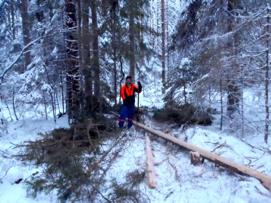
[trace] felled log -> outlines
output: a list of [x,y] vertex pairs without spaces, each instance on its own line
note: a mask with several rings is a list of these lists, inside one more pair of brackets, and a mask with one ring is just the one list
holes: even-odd
[[150,188],[155,188],[156,186],[155,173],[154,169],[154,165],[153,156],[151,148],[150,139],[148,135],[146,135],[146,149],[147,171],[148,184]]
[[161,137],[178,145],[185,149],[190,151],[197,152],[204,158],[219,165],[236,172],[240,174],[247,175],[253,177],[257,179],[271,192],[271,176],[267,175],[256,170],[248,167],[244,165],[239,164],[229,159],[225,158],[201,148],[196,146],[192,144],[187,143],[170,135],[157,130],[155,130],[149,127],[138,122],[134,121],[134,125],[145,130],[150,133],[157,136]]

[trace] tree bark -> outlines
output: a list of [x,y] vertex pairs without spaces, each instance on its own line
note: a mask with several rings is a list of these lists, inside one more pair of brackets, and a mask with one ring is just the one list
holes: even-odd
[[[233,113],[234,113],[239,109],[240,95],[240,90],[237,84],[236,83],[234,75],[237,73],[235,72],[230,74],[228,77],[227,88],[228,92],[227,103],[227,113],[230,119],[234,118],[233,117]],[[228,42],[229,49],[231,54],[236,56],[237,57],[238,56],[237,49],[238,43],[238,38],[236,32],[233,37],[232,41]],[[234,9],[236,9],[239,0],[228,0],[227,7],[229,13],[232,13]],[[232,32],[234,28],[234,21],[233,17],[229,14],[228,25],[228,32]],[[236,59],[232,59],[235,60],[235,61],[230,64],[234,67],[232,67],[231,71],[234,70],[239,71],[239,66],[237,61],[236,63]]]
[[118,2],[117,1],[112,4],[111,16],[112,18],[112,39],[113,53],[113,57],[114,65],[113,63],[114,69],[113,67],[114,73],[114,104],[117,105],[117,97],[118,93],[117,88],[117,58],[116,41],[116,34],[117,18],[116,11]]
[[166,68],[166,46],[165,42],[166,38],[165,39],[166,35],[166,31],[165,18],[165,1],[163,0],[161,0],[161,20],[162,36],[162,54],[161,58],[162,70],[162,77],[163,91],[164,94],[165,90],[165,86],[166,78],[165,79],[166,72],[165,74]]
[[222,82],[222,78],[220,78],[219,87],[220,85],[220,130],[222,130],[223,126],[223,112],[224,114],[223,109],[223,91]]
[[90,2],[87,0],[83,0],[82,3],[82,60],[83,70],[85,81],[84,80],[85,92],[85,110],[88,115],[91,113],[91,106],[92,88],[92,84],[91,69],[90,50],[90,40],[89,19],[89,10]]
[[129,58],[130,66],[129,75],[132,76],[133,79],[135,79],[136,59],[135,61],[135,28],[134,10],[134,3],[135,2],[131,1],[129,7],[130,5],[129,12],[129,43],[130,41],[129,48]]
[[[269,132],[269,124],[270,120],[269,115],[269,82],[270,78],[269,73],[269,63],[270,63],[269,59],[270,49],[269,51],[270,43],[270,11],[271,13],[270,7],[268,7],[267,12],[267,21],[266,32],[265,32],[267,36],[266,39],[266,60],[265,77],[265,115],[265,132],[264,139],[266,143],[268,142]],[[270,6],[269,4],[268,6]]]
[[67,86],[66,84],[67,90],[67,110],[69,118],[70,123],[75,123],[78,121],[79,117],[80,110],[79,101],[79,93],[80,89],[79,82],[80,77],[79,72],[78,49],[78,37],[76,17],[76,7],[72,0],[66,0],[65,10],[66,12],[66,24],[67,32],[66,41],[67,63],[67,71],[66,78]]
[[99,55],[99,36],[97,20],[97,2],[96,0],[92,0],[90,5],[91,9],[92,19],[93,40],[92,44],[93,48],[93,64],[92,68],[94,72],[94,96],[98,98],[100,97],[100,74]]
[[[24,46],[27,46],[30,42],[31,41],[30,34],[30,19],[28,13],[28,0],[21,0],[19,6],[21,14],[22,20],[22,28],[23,36]],[[31,62],[30,48],[27,48],[24,52],[24,72],[27,68],[27,67]]]
[[11,26],[12,38],[15,39],[16,38],[16,34],[15,21],[15,8],[13,7],[15,7],[13,3],[13,1],[10,6],[11,12],[10,10],[11,14],[10,12],[11,16]]

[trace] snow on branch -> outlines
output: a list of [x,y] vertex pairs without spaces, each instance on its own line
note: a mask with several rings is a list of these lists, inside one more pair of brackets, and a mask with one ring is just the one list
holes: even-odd
[[13,67],[18,61],[28,48],[37,42],[45,36],[42,36],[32,41],[24,47],[20,53],[16,58],[4,71],[1,75],[1,82],[3,81],[4,77],[7,73],[9,71],[13,68]]

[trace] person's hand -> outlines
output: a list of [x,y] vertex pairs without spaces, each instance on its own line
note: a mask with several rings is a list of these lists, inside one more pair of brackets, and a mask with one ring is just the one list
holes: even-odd
[[140,93],[142,89],[142,86],[140,81],[136,82],[138,83],[138,92]]

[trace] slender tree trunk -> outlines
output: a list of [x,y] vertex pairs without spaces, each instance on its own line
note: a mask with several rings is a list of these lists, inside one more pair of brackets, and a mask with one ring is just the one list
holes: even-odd
[[245,66],[241,65],[241,123],[242,121],[241,126],[242,124],[241,129],[242,127],[241,132],[242,139],[244,136],[244,126],[245,128],[244,123],[244,67]]
[[45,98],[45,94],[43,91],[43,97],[44,109],[45,115],[45,119],[48,120],[47,106],[46,97]]
[[[233,113],[237,111],[239,107],[240,97],[240,90],[237,84],[236,83],[236,77],[233,76],[236,75],[236,72],[233,73],[229,73],[227,87],[228,91],[227,104],[227,113],[230,119],[234,118],[233,117]],[[229,47],[230,53],[235,56],[237,57],[238,55],[237,51],[238,43],[238,35],[239,34],[235,33],[232,40],[228,43]],[[237,5],[239,0],[228,0],[228,12],[232,14],[233,10],[237,8]],[[229,13],[228,26],[228,32],[232,32],[234,29],[234,23],[235,23],[233,18]],[[232,61],[231,65],[233,66],[231,70],[239,71],[238,63],[235,58],[234,60],[233,58],[234,62]]]
[[270,49],[269,51],[270,45],[270,31],[271,33],[270,26],[270,13],[271,11],[269,6],[268,4],[267,14],[267,18],[266,35],[267,33],[266,42],[266,60],[265,77],[265,110],[266,114],[265,119],[265,132],[264,139],[266,143],[268,142],[269,132],[269,124],[270,120],[269,115],[269,82],[270,78],[269,73],[269,65],[270,61],[269,59]]
[[15,8],[13,7],[15,7],[13,3],[15,2],[12,2],[10,6],[11,12],[11,26],[12,38],[15,39],[16,38],[16,34],[15,21]]
[[17,115],[16,109],[15,98],[15,91],[13,87],[12,94],[12,106],[14,115],[16,119],[17,122],[19,119]]
[[222,130],[223,126],[223,112],[224,114],[223,109],[223,90],[222,83],[222,79],[221,77],[219,82],[220,90],[220,113],[221,111],[220,116],[220,130]]
[[116,0],[112,5],[111,15],[112,21],[112,39],[113,53],[113,57],[114,65],[113,63],[114,69],[113,67],[114,73],[114,104],[117,105],[117,97],[118,93],[117,88],[117,61],[116,38],[116,32],[117,20],[117,16],[116,12],[118,3]]
[[8,104],[5,100],[3,100],[6,106],[6,107],[8,110],[11,121],[14,121],[14,119],[13,119],[11,111]]
[[166,15],[165,14],[166,18],[165,20],[166,28],[166,45],[165,43],[166,51],[166,63],[167,65],[166,64],[167,69],[166,71],[167,75],[166,73],[166,78],[168,78],[169,70],[169,53],[170,55],[169,48],[169,21],[168,23],[169,15],[169,5],[168,0],[164,0],[166,1],[165,5],[166,3],[166,7],[165,11]]
[[85,84],[85,106],[84,110],[85,110],[88,116],[91,112],[91,106],[92,88],[92,84],[91,69],[90,50],[90,39],[89,20],[89,8],[90,4],[89,0],[83,0],[82,5],[82,46],[83,70],[85,81],[84,86]]
[[66,112],[65,111],[65,98],[64,94],[65,96],[64,91],[64,77],[63,79],[64,76],[63,71],[61,71],[60,76],[60,81],[61,95],[61,99],[62,109],[62,113]]
[[56,122],[56,102],[55,101],[53,92],[50,92],[51,101],[51,105],[53,114],[54,122]]
[[135,5],[134,1],[130,1],[129,6],[130,7],[129,12],[129,44],[129,60],[130,66],[129,75],[131,75],[134,80],[135,78],[136,61],[135,58],[135,29],[134,8]]
[[162,54],[161,58],[162,70],[162,77],[163,91],[164,94],[165,90],[165,84],[166,80],[165,75],[166,75],[165,70],[166,72],[166,41],[164,40],[166,40],[165,36],[166,38],[166,33],[165,16],[165,0],[161,0],[161,21],[162,37]]
[[97,0],[92,0],[90,5],[91,7],[92,20],[93,38],[93,45],[92,43],[93,49],[93,68],[92,68],[94,72],[94,93],[95,97],[99,98],[100,96],[100,74],[99,55],[99,37],[97,19]]
[[[28,13],[28,0],[21,0],[20,2],[20,6],[19,6],[21,14],[22,20],[22,28],[23,36],[24,46],[28,45],[29,44],[31,40],[30,39],[30,19]],[[27,48],[24,53],[24,71],[25,71],[27,67],[31,62],[30,48]]]
[[66,12],[66,20],[67,34],[66,39],[67,64],[66,84],[67,90],[67,108],[69,119],[70,122],[75,123],[78,121],[79,117],[80,110],[79,107],[79,96],[80,88],[79,83],[80,77],[79,73],[78,50],[78,36],[76,17],[76,7],[72,0],[66,0],[65,10]]
[[85,100],[83,99],[84,85],[84,80],[82,72],[84,71],[83,58],[84,54],[83,45],[84,47],[83,40],[83,34],[84,34],[82,22],[84,5],[83,4],[82,0],[77,0],[77,18],[78,24],[77,22],[78,30],[77,28],[78,34],[78,45],[79,49],[78,50],[78,54],[79,58],[78,59],[79,63],[80,79],[80,109],[84,111],[79,113],[82,114],[85,112],[85,110],[83,110],[85,107]]

